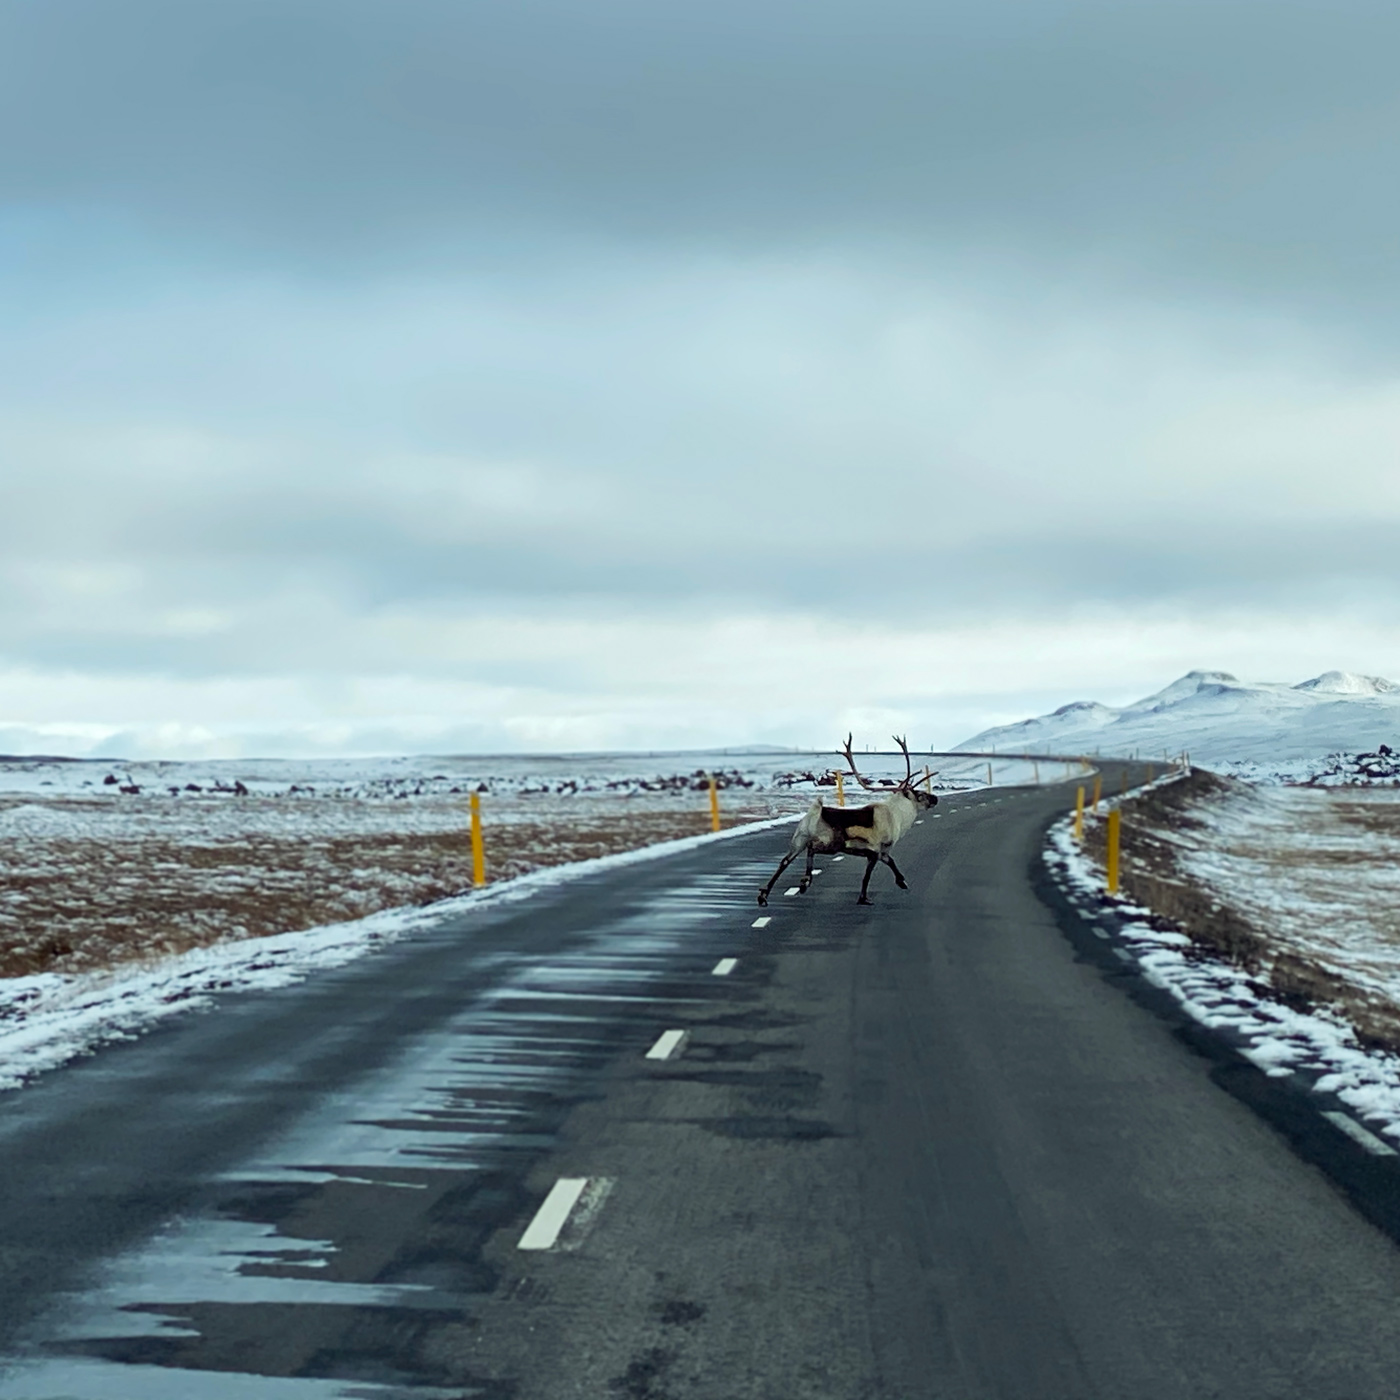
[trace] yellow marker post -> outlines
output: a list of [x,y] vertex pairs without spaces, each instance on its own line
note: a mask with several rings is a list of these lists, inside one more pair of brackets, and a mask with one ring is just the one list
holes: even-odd
[[1149,784],[1155,780],[1155,766],[1150,763],[1147,767],[1147,781]]
[[1121,815],[1119,809],[1115,808],[1108,813],[1107,828],[1107,853],[1106,857],[1107,889],[1110,894],[1117,894],[1119,886],[1120,823]]
[[1102,774],[1095,775],[1092,806],[1094,814],[1097,814],[1099,808],[1102,792]]
[[1074,840],[1082,844],[1083,838],[1084,813],[1086,792],[1084,786],[1079,786],[1077,790],[1075,820],[1073,830]]
[[927,791],[932,792],[932,785],[931,780],[932,776],[932,772],[930,767],[926,764],[925,769],[923,784]]
[[471,841],[473,873],[473,886],[480,887],[486,883],[485,871],[484,848],[480,812],[480,800],[478,792],[471,792],[470,797]]
[[835,776],[836,788],[836,798],[838,806],[844,807],[844,785],[842,773],[837,772]]
[[717,782],[712,774],[709,778],[709,790],[711,825],[711,830],[717,832],[721,830]]

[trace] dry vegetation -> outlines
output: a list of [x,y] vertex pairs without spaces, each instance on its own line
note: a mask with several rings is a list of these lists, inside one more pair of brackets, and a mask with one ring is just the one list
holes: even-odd
[[[1335,792],[1260,789],[1199,770],[1186,779],[1122,804],[1122,887],[1129,899],[1151,910],[1158,925],[1184,933],[1205,952],[1225,958],[1249,972],[1269,994],[1304,1011],[1324,1006],[1346,1017],[1363,1043],[1400,1051],[1400,834],[1400,805],[1391,793],[1350,788]],[[1086,830],[1086,849],[1102,863],[1105,829],[1098,823]]]
[[[335,799],[294,802],[256,797],[198,801],[139,797],[0,801],[0,815],[15,818],[0,836],[0,978],[46,971],[79,972],[244,937],[275,934],[361,917],[391,907],[432,902],[471,887],[470,852],[462,803],[374,803]],[[535,798],[494,801],[487,822],[487,880],[510,878],[538,868],[624,851],[710,829],[706,807],[687,798]],[[792,811],[794,799],[746,795],[726,803],[725,826]]]

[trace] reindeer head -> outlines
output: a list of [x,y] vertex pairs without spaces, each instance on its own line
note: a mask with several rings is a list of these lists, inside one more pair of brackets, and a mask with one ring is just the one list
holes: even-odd
[[852,752],[852,735],[848,733],[848,737],[842,751],[852,774],[867,791],[885,791],[911,799],[921,808],[927,809],[936,806],[938,799],[931,789],[931,774],[923,778],[916,778],[912,769],[912,761],[906,739],[898,736],[892,736],[895,742],[903,753],[906,761],[906,776],[902,780],[880,784],[871,784],[858,772]]

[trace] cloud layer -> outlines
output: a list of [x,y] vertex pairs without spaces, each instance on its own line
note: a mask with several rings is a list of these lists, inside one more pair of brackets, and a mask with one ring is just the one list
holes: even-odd
[[1332,667],[1399,674],[1400,379],[1396,376],[1392,53],[1400,15],[1379,5],[993,3],[988,5],[573,5],[64,3],[0,7],[0,535],[0,747],[171,753],[455,747],[536,748],[743,742],[822,743],[849,724],[920,726],[935,743],[1085,693],[1124,700],[1196,665],[1294,678]]

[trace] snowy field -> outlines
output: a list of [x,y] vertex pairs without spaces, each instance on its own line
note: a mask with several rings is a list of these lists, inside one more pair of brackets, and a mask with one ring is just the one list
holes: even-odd
[[471,886],[468,794],[480,791],[489,880],[509,879],[546,866],[601,856],[709,830],[708,772],[715,772],[726,826],[782,815],[800,809],[812,786],[779,765],[756,761],[742,767],[716,754],[710,767],[676,768],[661,760],[634,767],[601,761],[419,760],[112,765],[28,760],[0,761],[0,975],[91,970],[127,959],[174,953],[229,939],[280,934],[450,897]]
[[1064,821],[1053,832],[1047,858],[1058,875],[1128,917],[1126,939],[1151,979],[1172,991],[1196,1019],[1244,1038],[1248,1054],[1272,1073],[1311,1072],[1321,1093],[1334,1093],[1392,1142],[1400,1139],[1400,793],[1383,777],[1375,787],[1258,787],[1200,772],[1123,803],[1123,869],[1121,899],[1109,901],[1102,874],[1103,822],[1089,821],[1083,848],[1076,846]]
[[[724,826],[797,813],[821,790],[835,755],[715,753],[656,755],[111,764],[99,761],[0,759],[0,976],[106,967],[124,959],[175,953],[229,939],[279,934],[450,897],[471,885],[468,795],[480,792],[486,838],[488,880],[510,879],[543,867],[607,855],[709,830],[708,776],[715,775]],[[963,759],[934,780],[943,786],[969,786],[986,779],[986,764]],[[903,760],[874,754],[857,758],[872,781],[904,774]],[[1031,776],[1027,765],[1001,764],[999,782]]]

